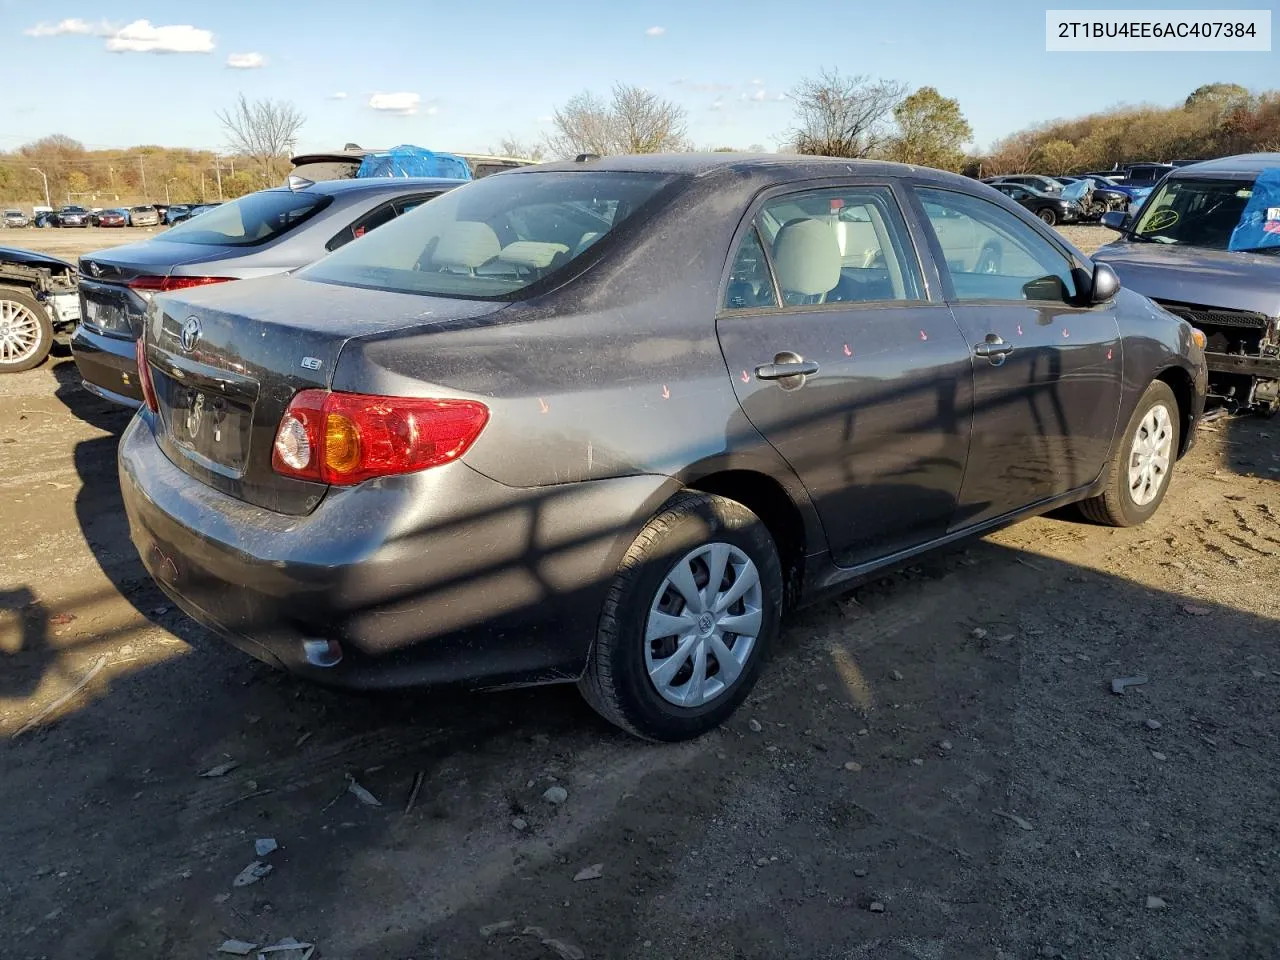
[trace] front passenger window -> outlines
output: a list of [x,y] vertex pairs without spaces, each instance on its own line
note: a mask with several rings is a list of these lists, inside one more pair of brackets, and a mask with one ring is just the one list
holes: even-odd
[[1022,300],[1073,303],[1077,295],[1071,261],[1050,242],[1013,214],[993,203],[967,194],[946,190],[918,188],[918,192],[942,252],[957,300]]

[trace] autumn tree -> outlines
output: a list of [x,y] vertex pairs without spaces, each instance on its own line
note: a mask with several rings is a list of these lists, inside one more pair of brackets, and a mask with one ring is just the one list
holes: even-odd
[[299,131],[306,119],[291,102],[265,99],[250,102],[242,92],[232,107],[215,113],[225,133],[228,148],[234,153],[242,155],[250,159],[261,179],[262,187],[280,182],[288,172],[290,157],[296,144]]
[[898,128],[888,142],[885,154],[887,158],[901,162],[949,170],[960,170],[965,160],[962,146],[972,138],[972,129],[962,113],[957,99],[943,97],[934,87],[926,86],[917,90],[897,104],[892,111]]
[[1075,145],[1068,141],[1059,139],[1047,141],[1037,146],[1031,158],[1031,162],[1035,169],[1045,171],[1051,174],[1059,174],[1074,170],[1077,162],[1077,153]]
[[546,152],[555,156],[570,157],[585,153],[604,155],[668,152],[686,149],[687,114],[682,107],[641,87],[619,84],[614,87],[609,102],[588,91],[576,96],[553,114],[554,133],[547,137]]
[[862,75],[844,76],[834,69],[802,81],[790,95],[797,108],[796,125],[788,136],[797,153],[841,157],[868,157],[883,147],[891,135],[889,119],[895,109],[903,100],[906,90],[904,85],[896,82],[871,79]]

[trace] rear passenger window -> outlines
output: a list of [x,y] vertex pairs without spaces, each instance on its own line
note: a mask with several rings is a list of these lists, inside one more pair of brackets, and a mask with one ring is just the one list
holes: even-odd
[[917,189],[926,213],[942,251],[957,300],[1027,300],[1071,303],[1077,293],[1070,260],[1051,243],[1013,214],[983,199],[947,190]]
[[764,251],[757,231],[753,224],[741,241],[730,275],[726,290],[724,307],[728,310],[777,307],[777,299]]
[[922,300],[922,289],[913,251],[901,213],[888,187],[852,187],[805,192],[784,196],[767,203],[758,217],[758,226],[769,253],[776,283],[784,306]]
[[328,242],[327,249],[332,251],[376,228],[392,220],[398,215],[396,207],[391,203],[386,203],[376,208],[341,231]]

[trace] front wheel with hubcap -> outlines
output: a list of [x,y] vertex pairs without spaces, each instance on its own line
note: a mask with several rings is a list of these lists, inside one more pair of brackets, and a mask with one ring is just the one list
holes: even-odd
[[1057,223],[1057,213],[1051,208],[1045,207],[1038,211],[1036,215],[1047,225],[1052,226]]
[[10,288],[0,288],[0,373],[19,372],[34,368],[44,361],[49,354],[53,341],[52,324],[43,306],[27,293]]
[[764,657],[779,628],[783,591],[781,568],[775,545],[766,527],[752,511],[734,500],[690,491],[676,497],[644,527],[625,556],[606,599],[595,644],[580,686],[588,702],[605,718],[638,736],[670,742],[694,737],[724,721],[750,692]]
[[1107,468],[1105,486],[1099,495],[1080,503],[1080,510],[1090,520],[1108,525],[1124,527],[1143,523],[1155,513],[1167,492],[1180,441],[1179,408],[1172,390],[1165,382],[1157,380],[1150,384],[1137,405],[1117,450]]

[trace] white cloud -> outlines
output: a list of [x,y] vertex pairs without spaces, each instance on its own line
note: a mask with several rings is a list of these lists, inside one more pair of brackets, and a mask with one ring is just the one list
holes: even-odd
[[327,99],[334,100],[345,100],[348,96],[346,92],[333,92]]
[[410,116],[417,113],[421,99],[419,93],[407,92],[398,92],[394,93],[376,93],[371,96],[368,105],[374,110],[387,112],[402,116]]
[[263,67],[267,63],[266,59],[262,54],[255,52],[240,54],[230,54],[226,62],[227,67],[238,69],[255,69]]
[[432,105],[426,108],[423,113],[428,116],[433,116],[437,114],[439,110],[438,106]]
[[657,37],[665,34],[667,28],[660,26],[653,26],[645,30],[645,34],[650,37]]
[[722,99],[718,98],[710,104],[708,109],[717,111],[723,109],[724,104]]
[[554,122],[554,116],[550,115],[544,115],[537,118],[540,124],[549,124]]
[[105,23],[94,25],[80,18],[68,18],[52,24],[42,22],[24,31],[25,35],[35,37],[49,37],[63,35],[83,35],[100,34],[111,31]]
[[751,85],[759,87],[764,85],[764,81],[761,79],[754,79],[751,81]]
[[766,96],[766,92],[763,88],[759,88],[750,95],[751,100],[759,102],[764,100]]
[[211,31],[188,25],[168,25],[156,26],[147,20],[137,20],[107,35],[106,50],[114,52],[188,53],[208,53],[214,49],[214,37]]

